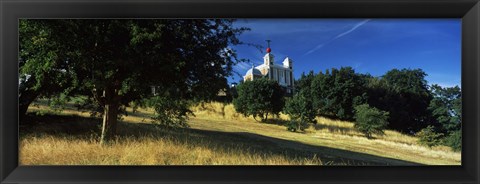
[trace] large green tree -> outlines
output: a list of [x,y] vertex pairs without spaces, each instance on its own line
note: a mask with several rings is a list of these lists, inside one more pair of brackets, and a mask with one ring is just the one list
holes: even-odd
[[269,114],[277,114],[281,112],[285,104],[284,99],[284,88],[283,90],[276,81],[265,78],[261,78],[251,81],[247,81],[238,85],[237,88],[238,97],[233,100],[234,108],[235,106],[236,111],[241,113],[246,116],[252,115],[255,118],[260,117],[262,121],[266,121]]
[[51,97],[60,93],[70,93],[76,87],[78,83],[74,83],[72,76],[70,61],[79,54],[74,48],[75,44],[64,35],[58,33],[68,32],[69,27],[67,22],[58,23],[54,21],[45,21],[21,19],[19,22],[19,118],[23,118],[30,104],[39,96]]
[[355,73],[355,71],[350,67],[343,67],[339,69],[332,68],[330,72],[328,69],[325,73],[321,72],[315,76],[311,83],[311,95],[313,99],[313,103],[314,107],[317,111],[318,115],[347,120],[353,120],[354,114],[354,106],[359,105],[366,94],[364,94],[364,85],[365,81],[361,75]]
[[423,70],[419,69],[392,69],[380,78],[382,81],[375,87],[384,88],[383,96],[379,96],[369,95],[369,104],[373,104],[373,106],[390,113],[389,123],[389,127],[406,133],[414,133],[427,126],[432,123],[431,115],[427,109],[432,98],[431,94],[428,88],[427,82],[424,78],[428,75]]
[[442,87],[438,85],[432,85],[430,89],[432,93],[433,97],[428,108],[431,112],[436,121],[436,126],[435,131],[444,135],[443,139],[443,143],[448,146],[452,147],[452,149],[456,151],[460,151],[462,146],[462,133],[461,129],[462,125],[462,99],[461,90],[459,86],[451,87]]
[[442,87],[438,85],[432,85],[430,90],[432,91],[433,98],[430,102],[428,109],[432,112],[433,117],[437,120],[439,124],[437,127],[441,133],[447,134],[461,129],[462,115],[461,91],[458,86],[452,87]]
[[[219,90],[226,87],[226,77],[231,75],[232,66],[236,61],[236,55],[228,46],[240,43],[236,36],[245,30],[244,28],[232,28],[233,20],[223,19],[171,19],[145,20],[137,19],[133,20],[79,19],[77,20],[25,20],[26,28],[38,21],[46,23],[39,31],[60,25],[64,29],[53,29],[49,35],[59,41],[53,46],[46,48],[45,54],[35,57],[44,58],[50,52],[58,53],[56,61],[69,67],[68,72],[54,70],[50,67],[44,67],[51,72],[57,74],[67,73],[78,93],[89,96],[103,108],[103,117],[101,143],[115,136],[118,113],[120,108],[132,102],[150,97],[152,86],[156,89],[156,95],[177,103],[168,106],[182,109],[175,111],[169,108],[156,108],[163,117],[173,117],[167,113],[184,113],[185,105],[184,100],[197,100],[213,98]],[[21,60],[36,65],[43,65],[47,60],[31,60],[27,53]],[[27,34],[25,45],[35,43],[35,39],[29,38]],[[44,82],[45,78],[34,77],[37,81]],[[64,56],[65,52],[72,54]],[[68,49],[62,48],[66,45]],[[163,118],[153,118],[159,120]]]
[[295,91],[298,92],[303,91],[303,93],[308,93],[310,96],[311,86],[312,82],[315,77],[315,75],[314,71],[311,70],[308,74],[306,74],[303,72],[298,80],[295,80]]

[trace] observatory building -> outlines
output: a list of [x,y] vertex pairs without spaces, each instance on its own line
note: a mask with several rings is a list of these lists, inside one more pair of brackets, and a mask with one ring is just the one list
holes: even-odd
[[274,56],[271,52],[272,50],[269,45],[270,40],[267,40],[268,46],[266,50],[267,54],[263,57],[264,63],[258,66],[253,66],[246,73],[243,77],[244,81],[248,81],[253,80],[260,78],[266,78],[277,81],[280,86],[284,87],[289,94],[293,93],[294,87],[294,82],[293,71],[292,60],[287,57],[283,60],[282,65],[276,64],[274,62]]

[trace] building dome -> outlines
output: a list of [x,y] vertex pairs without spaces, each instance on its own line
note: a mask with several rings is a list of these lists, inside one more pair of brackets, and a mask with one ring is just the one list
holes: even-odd
[[246,75],[251,75],[251,74],[255,75],[259,76],[257,75],[262,75],[261,71],[253,67],[247,71]]

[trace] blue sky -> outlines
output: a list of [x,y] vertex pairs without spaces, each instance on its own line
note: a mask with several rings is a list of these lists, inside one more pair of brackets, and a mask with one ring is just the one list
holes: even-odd
[[[271,40],[271,53],[275,55],[275,63],[280,64],[286,56],[293,59],[294,75],[297,80],[303,72],[308,73],[311,69],[316,73],[332,68],[339,68],[343,66],[351,66],[359,73],[368,73],[374,76],[380,76],[395,68],[421,68],[428,74],[426,78],[429,84],[438,84],[444,86],[460,86],[461,80],[461,19],[240,19],[234,23],[234,27],[248,27],[252,29],[239,36],[242,42],[262,45],[264,49],[260,50],[254,47],[246,45],[233,46],[240,58],[248,59],[253,63],[240,63],[233,69],[242,75],[254,64],[258,65],[263,63],[263,55],[265,54],[266,40]],[[229,82],[237,82],[242,79],[239,75],[229,78]]]

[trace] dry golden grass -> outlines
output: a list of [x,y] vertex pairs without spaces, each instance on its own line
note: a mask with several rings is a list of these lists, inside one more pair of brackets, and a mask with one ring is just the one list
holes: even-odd
[[67,137],[43,136],[41,137],[26,137],[21,140],[20,145],[20,163],[24,165],[307,165],[321,165],[321,161],[315,158],[309,159],[290,159],[282,155],[255,153],[246,152],[239,148],[235,149],[223,150],[223,148],[208,148],[209,142],[184,143],[170,138],[157,138],[153,136],[149,136],[138,139],[136,138],[126,138],[118,139],[109,146],[100,146],[95,139],[71,139]]
[[[101,120],[89,117],[89,113],[83,113],[70,109],[66,109],[62,111],[54,111],[45,106],[40,105],[29,108],[29,112],[41,112],[42,116],[34,116],[37,124],[22,132],[19,147],[19,159],[21,165],[323,165],[321,159],[315,155],[307,155],[284,153],[285,149],[275,146],[262,144],[270,143],[265,141],[253,141],[243,136],[234,134],[225,134],[220,132],[198,131],[187,129],[167,129],[163,127],[153,126],[146,115],[151,114],[152,110],[140,109],[134,114],[130,108],[126,109],[133,115],[125,116],[119,126],[119,136],[107,146],[100,146],[98,142],[98,126]],[[94,133],[87,131],[89,129],[97,129]],[[74,132],[80,130],[85,132]],[[73,133],[66,133],[73,130]]]
[[[354,129],[354,124],[351,122],[338,120],[334,120],[322,117],[317,117],[317,123],[314,127],[317,133],[325,132],[326,133],[332,133],[342,135],[346,135],[363,137],[363,134]],[[417,138],[413,136],[402,134],[398,132],[390,130],[386,130],[384,135],[374,135],[374,138],[393,142],[411,144],[417,144]]]
[[[204,122],[199,124],[200,121],[193,121],[192,127],[199,128],[215,129],[221,131],[244,131],[288,140],[292,140],[311,145],[319,145],[337,149],[365,153],[373,155],[425,164],[442,165],[457,165],[461,164],[461,153],[451,151],[449,147],[440,146],[429,148],[418,144],[416,137],[390,130],[386,130],[384,136],[375,135],[373,140],[365,138],[363,134],[355,130],[352,122],[338,120],[334,120],[322,117],[317,117],[317,124],[307,129],[305,133],[293,133],[285,131],[285,127],[278,125],[282,123],[267,124],[255,122],[252,117],[244,118],[233,118],[229,116],[221,116],[220,113],[215,113],[222,107],[220,103],[210,103],[210,108],[200,109],[194,109],[196,114],[201,114],[194,119],[202,119]],[[288,120],[288,116],[281,114],[277,121]],[[213,119],[219,120],[223,119],[225,121],[217,121],[213,124],[208,122]]]
[[[393,131],[386,131],[386,135],[368,139],[353,128],[353,123],[349,122],[333,120],[321,117],[317,118],[318,124],[309,128],[305,133],[289,132],[282,124],[289,118],[282,114],[274,120],[267,123],[260,123],[249,117],[244,117],[235,111],[232,104],[212,103],[205,103],[191,108],[196,116],[189,119],[190,129],[170,130],[152,127],[149,116],[153,111],[149,109],[139,109],[136,113],[132,113],[132,109],[127,108],[131,115],[124,117],[119,126],[120,130],[118,139],[108,146],[100,146],[96,141],[99,136],[89,132],[72,135],[58,130],[53,131],[48,129],[55,126],[41,126],[33,129],[20,138],[20,163],[26,165],[207,165],[342,165],[409,165],[417,163],[431,165],[459,165],[461,161],[461,154],[444,147],[429,148],[418,145],[416,137],[406,135]],[[92,127],[98,126],[102,120],[86,119],[90,113],[82,113],[72,109],[66,109],[61,112],[51,110],[43,106],[32,106],[28,111],[49,114],[66,115],[65,117],[77,116],[83,121],[73,122],[79,124],[93,122]],[[62,120],[62,125],[70,121],[77,121],[73,119]],[[58,119],[64,116],[54,116]]]
[[239,120],[246,121],[253,120],[253,118],[251,117],[245,117],[239,113],[235,111],[233,104],[228,104],[217,102],[212,102],[208,103],[202,103],[191,107],[190,110],[192,110],[195,114],[195,116],[202,117],[210,117],[216,119],[222,119]]

